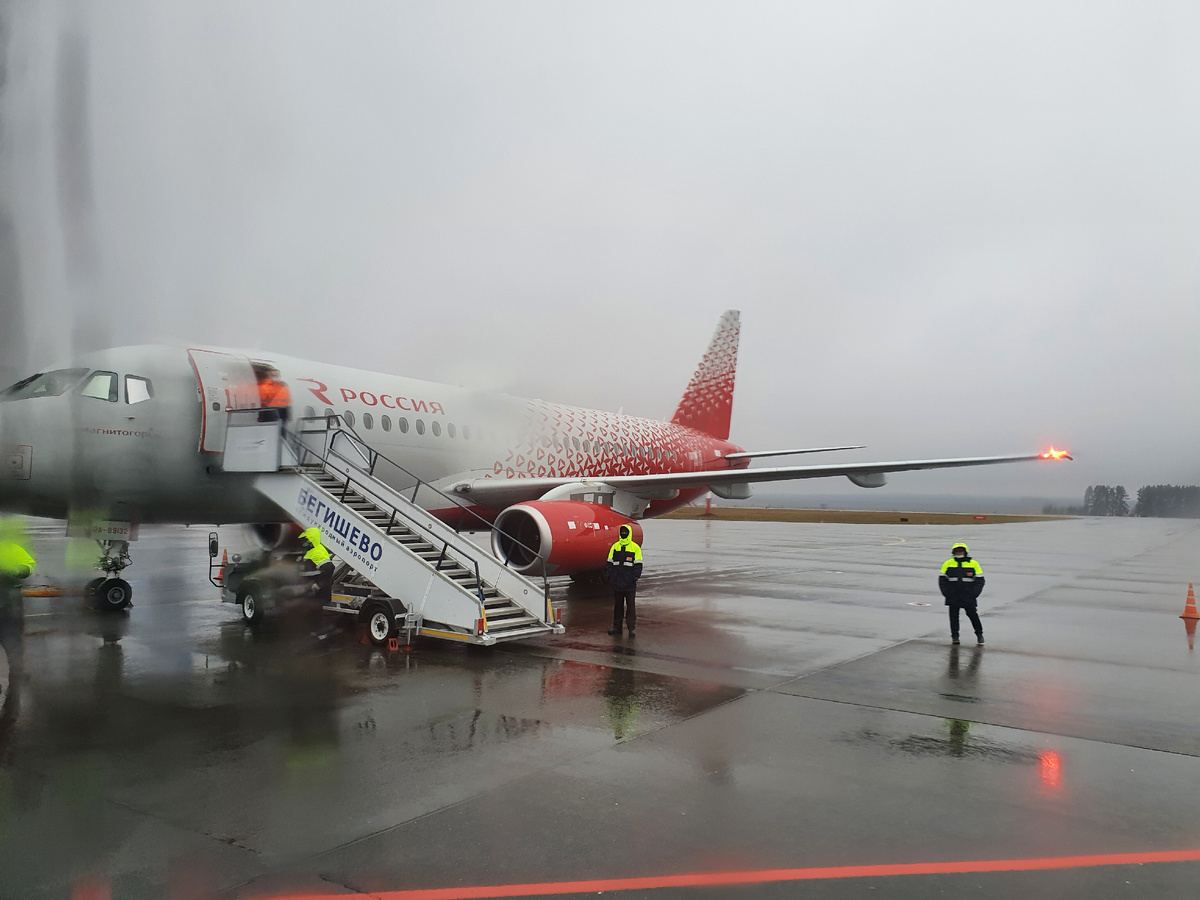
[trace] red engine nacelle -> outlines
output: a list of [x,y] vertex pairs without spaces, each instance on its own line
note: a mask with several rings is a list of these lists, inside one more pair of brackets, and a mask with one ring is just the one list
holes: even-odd
[[546,574],[563,575],[600,569],[606,562],[611,545],[619,539],[620,525],[631,526],[633,540],[640,544],[643,537],[641,525],[603,505],[573,500],[524,502],[508,507],[497,516],[492,537],[492,550],[497,557],[522,574],[542,574],[542,559],[546,559]]

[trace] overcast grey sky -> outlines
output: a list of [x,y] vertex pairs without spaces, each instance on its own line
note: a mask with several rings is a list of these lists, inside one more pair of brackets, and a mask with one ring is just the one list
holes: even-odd
[[[94,334],[116,344],[155,340],[252,345],[347,364],[655,417],[669,416],[722,310],[741,309],[743,329],[732,438],[753,449],[865,442],[857,458],[887,459],[1039,450],[1052,441],[1078,453],[1075,465],[896,475],[897,490],[1078,496],[1088,483],[1200,482],[1200,3],[739,2],[735,3],[147,2],[13,4],[4,152],[20,239],[23,293],[36,312],[30,341],[35,363],[66,352],[64,320],[103,311]],[[81,35],[86,49],[86,150],[94,258],[73,283],[64,257],[62,115],[63,35]]]

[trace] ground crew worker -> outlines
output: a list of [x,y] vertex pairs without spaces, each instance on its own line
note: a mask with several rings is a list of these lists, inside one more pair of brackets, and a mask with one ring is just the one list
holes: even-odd
[[643,569],[641,548],[632,538],[632,528],[628,525],[621,525],[619,531],[620,539],[611,546],[605,569],[606,580],[613,587],[614,599],[613,628],[607,634],[620,636],[623,617],[630,637],[635,637],[636,617],[635,603],[636,583]]
[[23,671],[23,598],[20,584],[34,572],[36,561],[27,550],[23,530],[18,523],[10,520],[4,522],[0,528],[0,647],[4,650],[8,662],[10,689]]
[[281,380],[279,370],[275,368],[256,369],[257,385],[261,403],[264,408],[275,408],[279,409],[281,420],[286,422],[291,399],[290,390],[285,382]]
[[985,644],[982,627],[977,611],[977,599],[982,591],[985,581],[980,564],[970,557],[967,545],[963,543],[955,543],[952,547],[952,556],[942,565],[939,580],[939,587],[949,609],[949,615],[952,644],[959,644],[959,610],[965,611],[975,631],[978,644]]
[[322,628],[323,607],[332,602],[331,593],[335,567],[331,555],[321,542],[320,528],[312,527],[300,533],[300,545],[305,551],[301,563],[301,576],[310,580],[310,589],[317,602],[313,616],[314,632],[318,637],[325,638],[330,630]]

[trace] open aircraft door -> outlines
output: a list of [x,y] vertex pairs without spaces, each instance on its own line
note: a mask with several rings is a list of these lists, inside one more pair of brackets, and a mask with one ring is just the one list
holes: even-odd
[[228,410],[253,409],[261,406],[255,373],[249,359],[231,354],[199,349],[189,349],[188,354],[197,376],[202,405],[202,424],[199,448],[203,453],[221,453],[225,448]]

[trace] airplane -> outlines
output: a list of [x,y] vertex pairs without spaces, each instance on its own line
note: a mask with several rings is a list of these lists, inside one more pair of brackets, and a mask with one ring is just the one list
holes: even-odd
[[491,551],[515,571],[579,576],[602,568],[619,525],[630,524],[636,541],[644,541],[640,522],[691,502],[709,492],[724,498],[748,498],[755,483],[841,476],[864,488],[881,487],[892,472],[1071,458],[1062,450],[1018,455],[751,468],[753,460],[859,447],[829,447],[750,451],[728,441],[740,329],[740,312],[730,309],[723,316],[670,421],[652,420],[316,362],[271,352],[143,344],[104,350],[20,380],[0,393],[0,449],[8,463],[0,483],[0,511],[68,520],[101,542],[104,575],[89,586],[105,593],[112,609],[128,605],[132,591],[118,576],[130,562],[128,545],[138,524],[249,524],[266,550],[280,545],[297,532],[288,514],[254,489],[253,474],[224,471],[221,462],[229,411],[262,408],[264,380],[290,389],[285,428],[333,416],[388,461],[375,475],[397,491],[412,489],[414,501],[445,523],[469,532],[491,527]]

